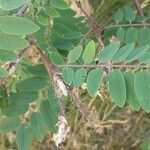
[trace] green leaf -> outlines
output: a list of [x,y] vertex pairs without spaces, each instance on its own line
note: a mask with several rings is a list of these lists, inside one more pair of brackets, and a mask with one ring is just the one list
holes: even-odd
[[0,121],[0,132],[6,134],[15,130],[18,126],[20,122],[20,118],[18,117],[4,117],[6,118],[1,118]]
[[79,69],[75,72],[74,80],[73,83],[75,87],[79,88],[86,78],[87,74],[87,70],[83,68]]
[[83,49],[82,45],[78,45],[78,46],[74,48],[74,49],[70,51],[68,55],[68,59],[70,63],[74,63],[78,60],[82,53]]
[[117,24],[118,22],[119,24],[120,20],[121,22],[124,16],[123,10],[122,9],[118,9],[114,16],[114,19]]
[[147,51],[143,56],[139,58],[140,63],[142,63],[149,64],[150,62],[150,51]]
[[36,112],[33,112],[30,117],[30,124],[33,137],[34,138],[40,142],[42,141],[46,133],[46,125],[44,123],[40,113]]
[[135,43],[131,43],[133,44],[126,45],[120,48],[113,58],[113,60],[112,58],[113,62],[120,62],[125,60],[133,51],[135,47]]
[[62,75],[64,82],[70,85],[73,81],[74,77],[74,70],[71,68],[64,68],[62,71]]
[[46,6],[44,10],[44,11],[48,16],[53,17],[55,18],[60,17],[60,13],[53,7],[50,6]]
[[149,93],[150,89],[150,71],[144,70],[145,71],[140,71],[137,73],[136,74],[134,79],[134,83],[135,91],[137,97],[140,104],[146,112],[150,112],[150,91]]
[[150,140],[148,138],[147,140],[143,140],[145,141],[141,144],[140,148],[141,146],[141,150],[149,150],[150,148]]
[[125,36],[125,29],[120,27],[121,28],[118,28],[116,33],[117,35],[117,39],[118,37],[119,41],[123,41]]
[[54,0],[51,0],[51,5],[59,9],[60,9],[64,10],[69,9],[69,5],[65,2],[63,1],[65,0],[56,0],[58,1]]
[[30,66],[26,66],[26,71],[34,75],[34,76],[41,77],[48,77],[49,76],[47,71],[43,64],[39,64],[39,65]]
[[150,37],[150,29],[148,28],[143,28],[139,30],[139,40],[140,46],[144,46],[145,45],[150,44],[150,39],[149,41]]
[[21,35],[32,34],[36,32],[40,29],[36,24],[29,20],[25,18],[12,16],[1,16],[0,19],[0,31],[7,34],[16,35]]
[[124,74],[125,79],[126,83],[126,88],[127,94],[126,99],[128,103],[134,110],[138,111],[140,108],[141,107],[139,103],[135,93],[134,82],[135,73],[131,71],[126,71]]
[[87,64],[89,64],[94,60],[96,48],[95,46],[95,42],[93,40],[89,42],[86,47],[83,53],[82,57],[83,61]]
[[43,15],[38,15],[38,18],[37,16],[36,21],[40,24],[44,26],[47,26],[48,24],[48,19],[42,16]]
[[46,100],[47,101],[43,101],[40,106],[40,110],[43,120],[45,123],[47,127],[51,132],[55,133],[57,130],[56,126],[58,119],[58,113],[52,110],[54,109],[50,108],[55,106],[51,106],[49,102]]
[[114,42],[116,43],[112,43],[107,46],[103,48],[99,55],[99,60],[103,63],[107,63],[105,62],[111,61],[111,60],[115,54],[116,54],[119,49],[120,45],[120,42]]
[[51,60],[53,64],[64,64],[64,60],[62,56],[57,50],[56,48],[51,48],[51,50],[48,56],[50,60]]
[[55,116],[59,115],[60,109],[57,98],[54,87],[51,85],[48,90],[48,100],[50,107],[51,111],[55,114]]
[[103,70],[101,69],[94,69],[90,71],[87,77],[87,90],[90,96],[94,96],[99,89],[101,85],[103,76]]
[[20,105],[12,104],[10,104],[10,105],[6,107],[1,109],[3,115],[10,116],[16,116],[24,114],[26,112],[27,112],[29,106],[28,105],[28,104],[22,106],[24,107],[20,107]]
[[46,86],[48,81],[47,78],[43,77],[32,77],[27,79],[26,79],[20,82],[16,85],[17,89],[21,90],[22,91],[37,91],[45,87]]
[[132,62],[137,59],[144,55],[148,50],[149,49],[149,45],[145,45],[147,46],[144,46],[137,48],[126,58],[126,62]]
[[13,61],[17,59],[17,56],[15,52],[14,51],[10,51],[6,50],[8,51],[2,50],[0,50],[0,60],[3,61]]
[[54,46],[58,49],[65,50],[71,49],[72,47],[72,42],[67,40],[58,40],[54,42]]
[[137,41],[138,36],[138,32],[136,28],[128,28],[126,34],[125,40],[126,44],[136,43]]
[[29,45],[28,41],[27,41],[24,39],[18,36],[9,35],[4,33],[0,32],[0,49],[3,50],[17,50],[27,48]]
[[129,8],[131,7],[125,6],[124,9],[125,15],[125,19],[130,22],[134,21],[136,18],[136,16],[133,10],[134,9]]
[[[10,98],[13,104],[14,103],[15,105],[23,105],[28,104],[35,101],[38,97],[38,93],[36,92],[17,92],[19,93],[14,93],[10,95]],[[23,106],[19,106],[21,107]]]
[[16,143],[18,147],[18,150],[29,150],[30,144],[31,146],[32,139],[31,128],[26,124],[24,123],[20,125],[17,130],[16,137]]
[[108,73],[108,85],[111,97],[112,97],[112,99],[116,104],[117,105],[120,107],[123,107],[125,105],[126,97],[126,86],[124,77],[121,71],[119,70],[114,70]]
[[66,39],[70,40],[79,39],[81,37],[81,33],[76,31],[74,31],[64,34],[63,38]]
[[9,75],[6,69],[4,68],[0,68],[0,78],[3,78],[9,76]]
[[8,11],[21,7],[25,2],[25,0],[0,0],[0,8],[4,10]]

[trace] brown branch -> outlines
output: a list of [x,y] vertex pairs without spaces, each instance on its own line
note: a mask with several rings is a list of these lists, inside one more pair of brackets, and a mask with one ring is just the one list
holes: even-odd
[[32,0],[26,0],[26,1],[21,8],[17,11],[15,15],[19,17],[22,16],[23,16],[23,15],[28,7],[30,3]]
[[122,64],[124,65],[118,64],[104,64],[90,65],[77,65],[70,64],[66,65],[55,65],[56,67],[61,68],[69,67],[76,68],[150,68],[150,66],[148,65],[133,65],[131,64],[132,65],[125,64],[127,65]]
[[137,27],[150,26],[150,23],[143,23],[141,24],[119,24],[121,25],[117,24],[119,25],[113,25],[107,26],[104,28],[113,28],[126,27]]
[[143,12],[140,4],[140,0],[134,0],[135,5],[137,12],[137,13],[139,16],[143,16]]
[[70,96],[72,97],[73,101],[76,106],[78,110],[82,115],[85,120],[89,122],[92,122],[90,116],[91,118],[90,114],[86,109],[86,108],[82,102],[78,94],[78,89],[74,88],[72,89],[70,89]]
[[101,34],[101,28],[93,19],[84,9],[82,6],[80,0],[79,2],[75,2],[77,6],[85,16],[88,20],[92,30],[94,33],[98,41],[100,48],[103,48],[104,46],[104,44],[101,38],[100,32]]
[[71,97],[72,97],[75,104],[78,110],[86,120],[87,121],[89,122],[90,120],[88,112],[86,109],[86,108],[82,103],[78,95],[78,91],[71,87],[72,86],[67,85],[64,83],[63,83],[62,79],[61,75],[57,72],[55,67],[48,59],[43,52],[43,51],[38,48],[37,49],[38,51],[40,56],[44,63],[46,67],[52,82],[53,86],[55,89],[56,94],[58,101],[61,111],[61,113],[64,117],[65,112],[65,108],[61,101],[60,100],[59,91],[60,87],[59,88],[58,82],[54,81],[56,75],[57,77],[60,83],[60,80],[64,85],[65,87],[68,91]]

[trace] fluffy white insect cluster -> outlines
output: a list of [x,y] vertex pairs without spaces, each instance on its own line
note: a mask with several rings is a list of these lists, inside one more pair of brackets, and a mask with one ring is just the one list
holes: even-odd
[[65,140],[67,136],[70,131],[70,128],[67,122],[67,121],[64,116],[59,116],[58,120],[58,124],[55,126],[58,126],[58,132],[55,134],[53,134],[53,139],[52,139],[55,143],[58,148],[60,144],[65,141]]

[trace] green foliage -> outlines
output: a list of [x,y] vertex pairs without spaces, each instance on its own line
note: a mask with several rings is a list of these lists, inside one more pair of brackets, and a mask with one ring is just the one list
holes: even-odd
[[0,32],[0,49],[3,50],[12,50],[12,51],[21,49],[26,48],[29,46],[29,43],[24,39],[19,36],[10,35]]
[[64,10],[69,8],[68,4],[63,1],[64,0],[60,0],[54,1],[56,0],[51,0],[51,2],[52,6],[56,7],[56,8]]
[[104,48],[100,53],[99,58],[100,62],[106,63],[105,62],[111,61],[111,60],[117,52],[119,49],[120,43],[118,42],[114,42],[116,43],[113,43],[105,47]]
[[126,6],[124,7],[125,19],[130,22],[131,22],[135,20],[136,18],[136,16],[134,12],[130,7]]
[[82,46],[80,45],[74,48],[74,49],[70,51],[68,55],[68,59],[70,63],[75,63],[76,61],[77,60],[78,60],[82,52]]
[[75,72],[75,74],[73,84],[75,87],[79,88],[85,80],[87,75],[87,70],[83,68],[79,69]]
[[123,107],[125,105],[126,97],[126,86],[124,77],[121,71],[119,70],[114,70],[110,72],[109,71],[108,78],[108,85],[110,92],[110,96],[111,94],[112,99],[116,104],[117,105],[120,107]]
[[115,13],[114,18],[115,22],[118,23],[123,19],[124,15],[123,10],[121,9],[117,9],[119,10]]
[[7,77],[8,75],[8,73],[6,69],[2,68],[0,68],[0,78]]
[[135,77],[134,81],[135,89],[136,94],[139,102],[140,104],[146,112],[150,112],[150,92],[148,92],[150,89],[150,72],[145,70],[146,71],[141,71],[136,74]]
[[87,90],[90,96],[94,96],[99,89],[102,81],[103,75],[103,70],[101,69],[95,69],[91,70],[88,74],[87,79]]
[[6,0],[0,0],[0,8],[4,10],[8,11],[21,7],[25,2],[25,0],[18,0],[20,1],[16,0],[8,0],[10,1]]
[[[67,88],[68,87],[81,89],[84,82],[87,86],[87,93],[92,97],[96,97],[99,93],[101,96],[101,89],[109,95],[111,99],[117,106],[122,107],[126,104],[130,106],[134,110],[139,111],[142,106],[145,112],[150,112],[150,71],[146,69],[150,62],[150,29],[140,24],[138,18],[130,7],[126,6],[122,7],[115,13],[114,18],[116,25],[114,25],[113,36],[115,36],[115,41],[107,40],[112,38],[112,31],[110,36],[111,27],[104,29],[103,39],[105,46],[100,49],[98,41],[91,37],[85,36],[86,32],[90,28],[84,17],[77,17],[75,13],[64,0],[36,1],[32,2],[23,16],[19,17],[14,16],[14,9],[18,10],[24,3],[24,0],[17,1],[15,0],[0,0],[0,25],[0,81],[6,81],[0,83],[0,132],[4,133],[8,133],[15,130],[17,131],[16,142],[19,150],[28,150],[33,138],[34,139],[41,142],[48,132],[57,133],[58,118],[62,112],[58,103],[59,91],[60,87],[56,87],[61,84],[56,82],[52,82],[53,76],[49,77],[49,73],[56,75],[51,68],[47,61],[49,61],[57,68]],[[31,65],[31,61],[28,56],[20,57],[20,52],[29,47],[34,50],[35,46],[39,48],[47,58],[45,62],[45,67],[39,60],[37,65]],[[32,35],[34,43],[30,46],[28,39],[29,35]],[[138,28],[130,23],[134,22],[139,24]],[[64,65],[62,69],[58,69],[59,65]],[[62,96],[61,102],[65,103]],[[106,31],[108,35],[105,37]],[[143,71],[139,71],[141,67]]]
[[18,17],[12,16],[4,16],[0,17],[0,23],[1,21],[0,27],[0,31],[6,33],[6,34],[17,35],[23,35],[32,34],[38,31],[40,28],[35,24],[31,21],[25,18]]
[[46,126],[44,122],[43,121],[41,114],[37,112],[35,112],[31,114],[30,119],[30,124],[33,138],[34,138],[39,141],[41,142],[46,134]]
[[73,82],[74,76],[74,70],[70,68],[64,68],[62,71],[62,76],[65,83],[70,84]]
[[95,42],[94,41],[90,41],[87,45],[83,53],[82,57],[83,61],[87,64],[89,64],[94,60],[96,48],[95,47]]
[[24,123],[22,124],[17,128],[16,143],[19,149],[20,150],[28,150],[32,140],[31,128],[26,124]]
[[0,121],[0,132],[4,133],[5,134],[10,132],[14,130],[16,130],[16,129],[18,126],[20,122],[20,118],[18,116],[16,117],[10,117],[2,118]]
[[131,71],[126,71],[124,74],[125,79],[126,83],[126,92],[127,90],[126,100],[131,107],[135,110],[138,111],[140,109],[140,105],[138,101],[138,99],[135,93],[134,81],[135,73]]

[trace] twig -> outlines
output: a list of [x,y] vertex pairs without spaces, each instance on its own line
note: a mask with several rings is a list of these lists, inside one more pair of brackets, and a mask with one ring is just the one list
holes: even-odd
[[114,105],[106,114],[105,113],[102,119],[102,121],[105,121],[112,113],[116,108],[118,106]]
[[122,64],[124,65],[114,64],[104,64],[90,65],[79,65],[70,64],[66,65],[55,65],[56,67],[61,68],[69,67],[76,68],[109,68],[107,67],[116,68],[150,68],[150,66],[148,65],[131,65],[133,64],[129,65],[126,65]]
[[76,106],[78,110],[82,115],[84,119],[88,122],[92,123],[90,114],[88,112],[86,109],[86,108],[82,102],[78,94],[78,89],[74,88],[72,89],[70,89],[70,95],[73,99],[73,101]]
[[112,25],[104,27],[105,28],[112,28],[125,27],[139,27],[146,26],[150,26],[150,23],[143,23],[141,24],[124,24]]
[[126,144],[126,143],[130,138],[137,130],[137,129],[139,126],[139,125],[142,121],[144,114],[144,112],[142,112],[136,120],[134,124],[135,124],[133,129],[125,138],[120,145],[122,145]]
[[23,5],[17,12],[15,15],[19,17],[22,16],[23,16],[23,15],[28,7],[30,3],[32,0],[26,0],[26,1]]
[[100,48],[103,48],[104,46],[104,44],[101,38],[100,32],[101,34],[101,29],[99,25],[95,22],[91,16],[86,12],[82,6],[80,1],[76,2],[75,2],[77,6],[85,16],[88,20],[90,24],[91,28],[95,35],[98,41]]
[[140,4],[140,0],[134,0],[135,5],[137,12],[137,13],[139,16],[143,16],[143,12]]
[[[53,86],[55,90],[56,95],[58,104],[59,104],[60,110],[60,115],[64,116],[65,118],[65,107],[61,100],[62,95],[61,94],[61,90],[58,84],[58,82],[62,82],[62,84],[65,86],[63,87],[67,89],[66,85],[64,84],[63,83],[62,79],[58,72],[56,70],[54,65],[52,64],[50,60],[48,60],[48,59],[42,50],[36,47],[35,48],[37,49],[40,56],[43,62],[44,63],[47,70]],[[55,78],[58,79],[56,82]]]

